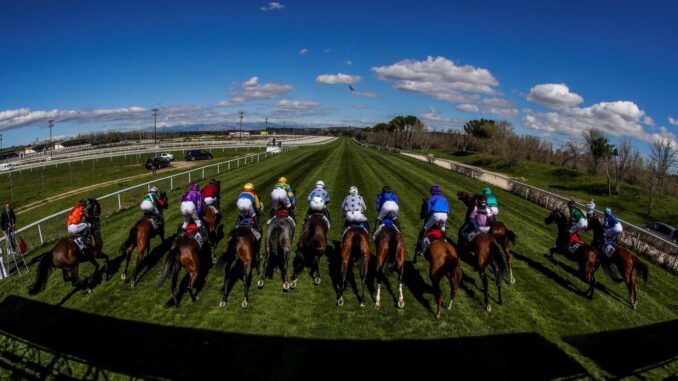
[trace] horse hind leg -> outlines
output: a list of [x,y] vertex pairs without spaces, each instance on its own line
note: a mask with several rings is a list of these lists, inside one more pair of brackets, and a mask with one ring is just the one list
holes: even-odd
[[257,270],[257,273],[261,275],[260,279],[257,283],[258,288],[262,288],[264,287],[268,269],[271,250],[271,246],[267,241],[265,248],[264,258],[263,263],[263,272],[260,271],[260,261],[258,261],[256,266]]
[[511,284],[515,284],[516,280],[514,276],[512,266],[511,247],[509,239],[505,238],[504,239],[503,246],[506,260],[509,273],[509,283]]
[[241,304],[242,309],[247,309],[249,304],[248,293],[249,295],[249,289],[251,277],[252,268],[252,264],[251,260],[243,263],[243,272],[244,294],[244,298]]
[[487,312],[491,312],[492,308],[491,304],[489,303],[488,286],[488,282],[487,275],[484,270],[480,270],[480,275],[483,286],[484,298],[484,300]]

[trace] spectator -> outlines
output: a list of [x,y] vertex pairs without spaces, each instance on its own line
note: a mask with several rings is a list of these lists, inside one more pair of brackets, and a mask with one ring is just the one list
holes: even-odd
[[0,218],[0,226],[1,226],[6,238],[8,250],[16,252],[15,241],[14,236],[14,232],[16,225],[16,217],[14,212],[10,204],[7,202]]

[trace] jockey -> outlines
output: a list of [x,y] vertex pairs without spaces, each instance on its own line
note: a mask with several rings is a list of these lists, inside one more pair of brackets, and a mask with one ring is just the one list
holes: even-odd
[[481,201],[479,206],[475,206],[469,217],[471,223],[476,231],[485,233],[489,233],[490,229],[490,221],[493,216],[493,213],[490,209],[485,201]]
[[496,198],[489,187],[486,187],[482,189],[482,191],[483,195],[488,208],[490,210],[491,214],[490,218],[495,217],[499,214],[498,205]]
[[585,205],[587,208],[586,216],[588,220],[594,217],[595,206],[596,206],[593,200],[591,200]]
[[389,186],[384,186],[381,193],[378,196],[376,202],[376,208],[378,215],[375,220],[375,229],[379,226],[384,218],[390,218],[400,230],[399,220],[397,219],[399,210],[399,203],[398,196],[393,192]]
[[194,182],[189,185],[189,190],[183,195],[180,206],[180,211],[184,217],[184,221],[182,225],[182,230],[185,232],[190,222],[193,222],[204,233],[204,229],[200,217],[202,213],[203,203],[202,196],[199,191],[199,184]]
[[88,236],[91,225],[81,220],[85,217],[85,212],[86,200],[79,200],[77,204],[71,210],[67,218],[67,231],[70,236],[79,236],[75,239],[84,244],[86,250],[90,248]]
[[617,237],[624,231],[622,225],[616,217],[612,213],[610,208],[604,208],[604,217],[603,226],[606,230],[604,234],[605,239],[606,243],[615,242]]
[[346,196],[341,205],[341,209],[345,212],[346,218],[344,227],[348,227],[354,224],[359,224],[363,223],[369,232],[369,226],[367,218],[364,214],[367,208],[362,196],[359,195],[358,188],[352,185],[349,189],[349,195]]
[[272,218],[282,205],[289,212],[291,217],[295,220],[294,212],[295,206],[295,194],[293,189],[287,182],[287,177],[280,177],[273,190],[270,196],[271,204],[271,211],[270,215]]
[[306,216],[307,217],[310,215],[311,211],[321,212],[326,216],[327,220],[331,222],[331,218],[327,209],[327,205],[330,201],[330,197],[328,192],[326,191],[324,182],[322,180],[318,180],[315,184],[315,189],[311,192],[307,198],[309,205],[309,209]]
[[205,205],[214,206],[219,211],[220,184],[216,179],[211,179],[207,185],[202,189],[201,194],[203,198]]
[[447,200],[441,193],[441,188],[438,184],[431,187],[431,196],[428,201],[427,214],[427,219],[423,230],[429,230],[433,225],[438,224],[443,232],[445,231],[445,224],[447,220],[449,211],[449,205]]
[[140,207],[146,216],[152,218],[161,223],[163,222],[163,217],[158,207],[158,206],[162,207],[165,206],[165,201],[158,197],[159,190],[156,186],[152,186],[144,197],[143,201],[141,202]]
[[[588,223],[583,213],[580,209],[575,206],[575,202],[571,199],[567,204],[569,209],[570,215],[570,224],[569,233],[571,236],[570,241],[573,242],[576,234],[583,231],[587,229]],[[579,238],[578,243],[583,243]]]
[[254,187],[253,183],[247,183],[243,185],[243,190],[238,197],[236,204],[237,209],[239,213],[237,224],[240,224],[243,219],[248,218],[254,219],[256,225],[259,230],[261,230],[258,217],[261,213],[261,209],[263,208],[263,203],[261,203]]

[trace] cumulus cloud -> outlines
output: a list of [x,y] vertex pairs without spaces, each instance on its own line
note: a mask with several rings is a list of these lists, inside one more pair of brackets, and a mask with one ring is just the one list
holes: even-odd
[[42,125],[47,126],[48,120],[55,120],[55,122],[65,122],[86,123],[107,122],[145,118],[150,118],[146,114],[148,110],[141,107],[130,107],[126,108],[105,109],[83,110],[63,110],[57,109],[46,111],[36,110],[34,111],[28,108],[0,111],[0,130],[8,130],[31,125]]
[[436,130],[459,129],[464,126],[465,121],[460,118],[455,118],[447,117],[440,115],[438,111],[434,107],[430,107],[428,111],[421,114],[421,119],[424,123],[427,126],[431,129]]
[[570,91],[567,85],[560,83],[562,84],[540,84],[531,88],[527,98],[530,101],[534,102],[551,109],[561,109],[575,106],[583,102],[583,98],[579,95]]
[[457,106],[456,107],[457,110],[465,112],[477,112],[479,111],[479,107],[478,106],[474,104],[465,103]]
[[252,100],[267,100],[279,98],[294,90],[294,86],[288,84],[270,83],[265,83],[263,84],[258,82],[258,77],[254,76],[241,84],[239,90],[231,90],[231,98],[220,102],[219,104],[224,107],[230,107],[240,105]]
[[375,97],[379,95],[374,91],[363,91],[355,90],[351,92],[351,93],[356,96],[367,97]]
[[274,114],[278,117],[288,116],[293,116],[297,117],[317,115],[327,115],[328,111],[321,108],[320,103],[314,100],[297,100],[283,99],[275,104],[275,110]]
[[341,73],[336,74],[323,74],[316,77],[316,82],[323,84],[354,84],[362,80],[362,76],[355,76],[347,74]]
[[303,48],[299,51],[299,55],[304,55],[310,50],[306,48]]
[[517,116],[519,112],[519,110],[515,108],[492,107],[488,107],[483,109],[483,112],[499,116],[506,118],[512,118]]
[[671,125],[678,126],[678,119],[674,119],[673,117],[669,116],[668,119],[668,121]]
[[282,8],[286,7],[282,4],[278,2],[269,2],[267,6],[263,6],[259,9],[262,11],[266,12],[267,11],[284,9]]

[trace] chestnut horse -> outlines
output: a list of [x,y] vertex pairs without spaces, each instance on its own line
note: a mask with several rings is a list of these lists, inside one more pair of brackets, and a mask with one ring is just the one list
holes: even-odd
[[233,284],[230,278],[233,265],[237,258],[243,265],[243,275],[244,297],[240,307],[247,309],[249,305],[249,291],[252,273],[252,267],[256,265],[259,251],[260,241],[255,235],[252,227],[246,224],[240,224],[233,229],[229,234],[227,240],[226,249],[216,264],[216,270],[224,269],[224,292],[222,300],[219,305],[221,308],[225,307],[227,299]]
[[443,305],[443,295],[440,286],[441,279],[445,276],[448,278],[450,285],[450,300],[447,309],[451,309],[456,294],[463,277],[462,270],[456,250],[451,244],[444,239],[436,239],[432,241],[423,256],[430,262],[429,275],[431,280],[437,307],[434,319],[439,320],[441,316],[441,309]]
[[[90,287],[94,276],[99,272],[99,265],[95,258],[102,257],[105,261],[104,269],[101,275],[102,279],[106,280],[109,257],[102,252],[103,244],[100,227],[100,215],[101,209],[100,205],[96,199],[87,199],[85,210],[85,222],[91,224],[90,237],[91,253],[83,255],[79,247],[74,241],[74,237],[62,238],[56,242],[51,251],[44,253],[38,266],[36,280],[28,291],[30,295],[35,295],[44,289],[49,275],[49,271],[53,266],[62,269],[64,281],[70,280],[73,286],[77,288],[81,288],[88,293],[92,291]],[[95,266],[95,270],[92,276],[88,277],[86,283],[79,282],[79,263],[85,261],[89,262]]]
[[[517,238],[514,232],[508,229],[507,225],[497,219],[493,219],[490,225],[490,233],[503,248],[508,268],[508,276],[510,284],[515,284],[515,278],[512,269],[512,258],[510,252],[512,243],[515,244]],[[483,198],[481,195],[476,195],[466,192],[458,192],[457,195],[458,199],[466,205],[467,209],[465,216],[465,223],[469,223],[470,215],[474,207],[478,205]]]
[[212,253],[212,257],[213,263],[216,263],[216,256],[214,255],[214,251],[216,247],[220,229],[221,227],[221,223],[222,213],[216,213],[214,209],[211,206],[205,205],[204,209],[204,213],[203,219],[206,224],[206,229],[208,233],[208,242]]
[[[128,238],[121,244],[120,251],[121,256],[125,256],[125,267],[124,272],[120,276],[122,280],[126,279],[130,258],[136,246],[137,250],[137,255],[134,273],[129,285],[133,288],[138,280],[138,272],[140,264],[144,257],[149,255],[151,249],[150,242],[153,237],[158,236],[164,241],[164,223],[160,225],[157,230],[154,228],[149,216],[144,216],[132,226],[128,233]],[[159,210],[162,218],[162,211],[168,208],[168,203],[166,193],[162,192],[158,198],[162,200]]]
[[487,273],[485,271],[489,263],[492,262],[492,267],[495,273],[495,281],[498,292],[498,296],[497,301],[500,306],[502,303],[502,298],[501,287],[503,275],[506,269],[506,266],[498,244],[496,240],[492,235],[485,233],[478,233],[470,243],[463,234],[464,226],[458,232],[458,246],[460,250],[471,251],[475,252],[475,261],[474,265],[480,276],[483,285],[484,299],[487,312],[491,312],[492,307],[489,302]]
[[166,257],[164,270],[155,287],[160,288],[168,277],[172,276],[172,285],[171,289],[172,295],[173,305],[178,308],[179,304],[176,292],[179,271],[182,266],[186,269],[189,277],[187,290],[194,303],[198,298],[195,288],[201,268],[201,254],[205,247],[204,237],[198,238],[204,242],[198,242],[197,234],[199,234],[199,229],[193,223],[187,227],[187,232],[178,237],[173,243]]
[[380,293],[382,280],[386,280],[386,276],[384,266],[387,270],[396,269],[398,277],[399,296],[397,304],[398,308],[404,308],[405,303],[403,293],[403,279],[405,259],[405,251],[402,234],[390,223],[384,220],[385,223],[381,228],[377,227],[378,233],[375,239],[377,253],[376,257],[377,263],[376,269],[377,287],[375,306],[377,310],[381,310],[381,300]]
[[322,213],[313,213],[313,211],[305,221],[302,227],[302,232],[299,239],[296,250],[296,255],[294,261],[294,270],[290,287],[294,289],[297,285],[298,280],[298,276],[303,270],[305,265],[310,267],[310,274],[314,279],[314,285],[318,286],[321,282],[320,265],[320,258],[325,254],[327,247],[327,242],[326,235],[329,228],[329,224],[325,219]]
[[337,299],[336,304],[340,307],[344,305],[343,293],[345,289],[347,274],[349,270],[349,265],[352,259],[355,261],[359,268],[361,279],[362,291],[359,297],[361,307],[365,307],[364,291],[368,272],[370,256],[370,243],[367,231],[361,227],[354,226],[347,229],[344,234],[342,239],[341,256],[341,273],[339,285],[337,292]]
[[[629,296],[629,302],[634,310],[637,308],[636,281],[634,270],[643,278],[643,284],[646,284],[649,275],[649,271],[646,265],[642,262],[626,248],[617,246],[608,260],[604,250],[605,241],[604,234],[604,229],[600,221],[595,216],[588,220],[588,229],[593,229],[594,237],[591,245],[596,247],[599,251],[603,266],[613,281],[618,282],[624,281],[627,285]],[[623,274],[623,278],[619,278],[612,273],[609,268],[610,263],[614,264],[617,268],[619,273]]]
[[589,285],[589,289],[584,293],[592,300],[595,287],[595,272],[599,265],[597,258],[598,254],[596,250],[593,246],[587,244],[583,244],[572,254],[569,250],[570,237],[568,220],[564,213],[558,209],[554,209],[544,221],[546,225],[556,223],[558,231],[556,239],[556,247],[549,249],[551,261],[556,261],[554,254],[559,253],[567,257],[574,256],[574,260],[578,262],[580,274]]

